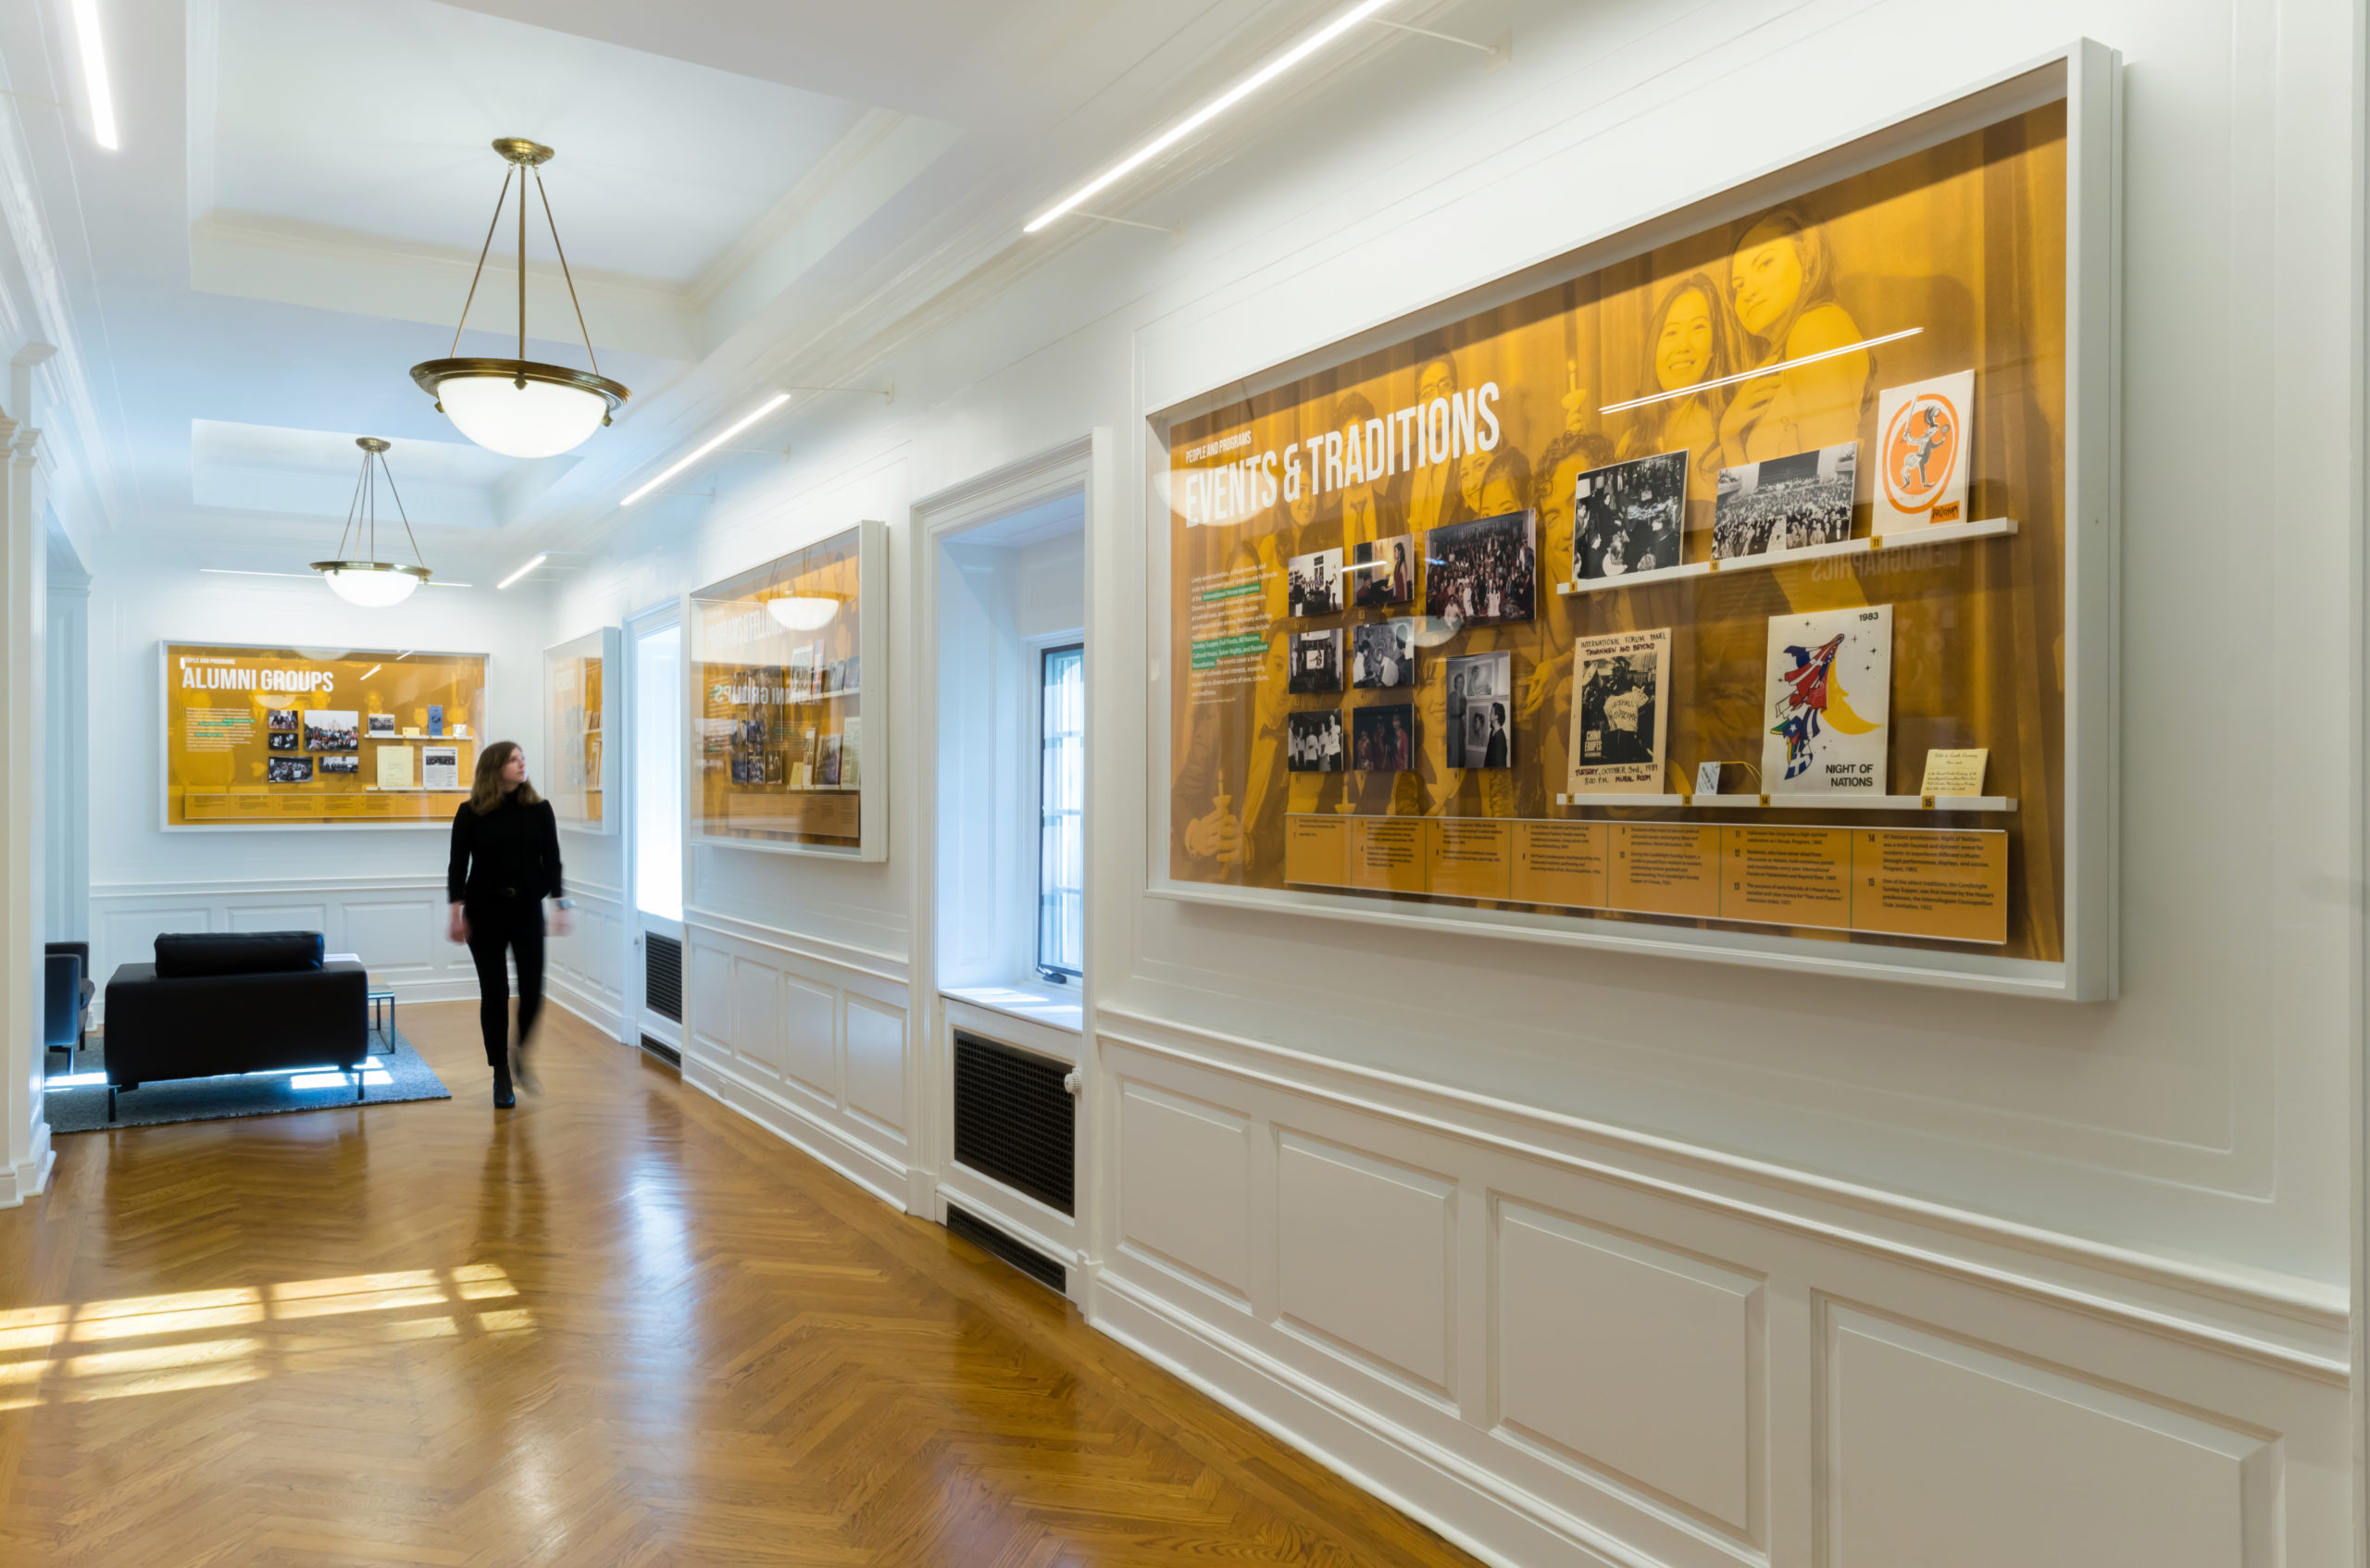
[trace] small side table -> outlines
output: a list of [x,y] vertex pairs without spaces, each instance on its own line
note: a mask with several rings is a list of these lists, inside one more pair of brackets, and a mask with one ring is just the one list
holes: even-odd
[[394,1020],[395,994],[392,989],[373,989],[367,991],[371,1027],[378,1033],[387,1047],[391,1050],[394,1040]]

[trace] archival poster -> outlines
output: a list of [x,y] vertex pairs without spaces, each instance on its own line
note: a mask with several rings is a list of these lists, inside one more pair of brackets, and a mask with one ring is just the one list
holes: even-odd
[[[1588,824],[1681,832],[1690,854],[1728,852],[1690,833],[1763,825],[1753,808],[1679,803],[1704,764],[1727,763],[1726,790],[1747,796],[1816,789],[1835,801],[1765,820],[1803,830],[1907,831],[1933,821],[1852,802],[1915,800],[1928,751],[1990,748],[1989,790],[2017,808],[1970,814],[1960,826],[2002,836],[2012,898],[2002,957],[2063,959],[2066,354],[2065,105],[2047,104],[1690,232],[1648,232],[1603,247],[1620,258],[1456,319],[1425,317],[1329,367],[1285,380],[1240,367],[1249,391],[1154,419],[1150,483],[1166,531],[1164,625],[1150,699],[1166,719],[1166,877],[1181,884],[1286,889],[1287,842],[1304,871],[1341,856],[1344,898],[1483,897],[1521,910],[1567,911],[1590,877],[1634,880],[1636,862],[1591,861]],[[1591,919],[1715,920],[1721,902],[1623,886]],[[1939,520],[2013,518],[2014,531],[1864,545],[1911,510]],[[1428,883],[1389,818],[1456,823]],[[1772,711],[1772,625],[1808,659],[1784,690],[1802,706]],[[1814,668],[1835,630],[1812,638],[1806,616],[1872,628]],[[1919,931],[1841,934],[1804,918],[1824,940],[1922,942]]]
[[1767,791],[1878,795],[1888,793],[1887,753],[1891,678],[1892,607],[1881,605],[1771,618],[1768,626],[1762,773]]
[[1575,645],[1577,713],[1572,720],[1568,787],[1571,793],[1661,793],[1666,790],[1665,756],[1667,714],[1662,696],[1670,664],[1670,630],[1611,632],[1581,640]]
[[1964,522],[1967,483],[1966,455],[1971,445],[1975,372],[1968,370],[1925,383],[1885,390],[1879,394],[1877,451],[1881,467],[1875,491],[1875,532]]

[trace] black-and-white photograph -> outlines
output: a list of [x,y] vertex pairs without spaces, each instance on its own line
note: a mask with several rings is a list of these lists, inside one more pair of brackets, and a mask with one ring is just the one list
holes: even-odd
[[730,784],[741,785],[761,782],[761,763],[754,753],[735,753],[730,759],[728,775]]
[[1345,749],[1342,721],[1340,710],[1327,710],[1291,713],[1287,716],[1288,770],[1293,772],[1340,772],[1345,768]]
[[1412,688],[1416,683],[1415,621],[1409,617],[1358,625],[1352,628],[1352,685],[1363,689]]
[[1720,470],[1715,504],[1714,555],[1720,560],[1845,541],[1852,537],[1858,445],[1855,442]]
[[841,782],[842,753],[842,737],[837,733],[820,737],[818,761],[816,766],[815,783],[827,788],[838,788]]
[[1296,617],[1335,614],[1342,608],[1342,551],[1337,548],[1292,557],[1288,563],[1288,615]]
[[1655,652],[1637,652],[1581,658],[1578,675],[1579,692],[1577,702],[1579,734],[1578,761],[1581,767],[1638,765],[1657,763],[1656,708],[1661,661]]
[[267,714],[267,727],[269,731],[295,733],[299,728],[298,711],[293,709],[268,709]]
[[[368,735],[374,739],[389,739],[396,737],[398,732],[395,716],[386,713],[373,713],[367,716]],[[592,720],[597,725],[597,714]]]
[[267,733],[268,749],[272,752],[296,752],[301,746],[300,735],[292,730],[273,730]]
[[1536,590],[1535,513],[1521,511],[1430,529],[1426,535],[1425,597],[1427,614],[1458,627],[1525,621],[1533,617]]
[[1353,603],[1359,607],[1383,607],[1406,604],[1413,600],[1416,579],[1416,541],[1413,535],[1401,535],[1378,540],[1362,541],[1353,546],[1350,568]]
[[1575,481],[1573,576],[1576,580],[1613,578],[1680,565],[1690,455],[1685,450],[1636,459],[1583,473]]
[[319,759],[319,771],[323,776],[338,774],[358,774],[360,770],[358,753],[344,753],[326,755]]
[[308,710],[303,714],[305,748],[308,752],[343,752],[357,750],[360,740],[359,715],[353,710]]
[[270,783],[287,783],[310,782],[314,778],[314,761],[307,757],[273,757],[267,759],[267,781]]
[[1287,691],[1294,694],[1337,692],[1342,690],[1342,630],[1337,628],[1291,633],[1289,639],[1289,665]]
[[1352,709],[1353,768],[1359,771],[1380,772],[1409,771],[1415,766],[1416,731],[1415,709],[1409,703]]
[[1512,726],[1514,712],[1510,652],[1501,651],[1446,659],[1446,728],[1443,740],[1445,765],[1451,768],[1505,768],[1514,765]]

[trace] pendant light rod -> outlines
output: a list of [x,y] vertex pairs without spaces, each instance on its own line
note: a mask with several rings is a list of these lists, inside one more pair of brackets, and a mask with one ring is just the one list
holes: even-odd
[[511,179],[516,172],[516,168],[507,168],[502,188],[498,193],[496,207],[488,230],[465,302],[449,356],[456,356],[460,341],[490,250],[491,242],[497,229],[506,200]]

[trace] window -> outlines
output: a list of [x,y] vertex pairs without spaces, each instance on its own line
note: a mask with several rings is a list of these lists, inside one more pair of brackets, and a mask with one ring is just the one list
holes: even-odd
[[1083,976],[1083,863],[1084,707],[1082,644],[1044,649],[1041,662],[1040,893],[1037,952],[1037,971],[1047,978],[1060,981]]

